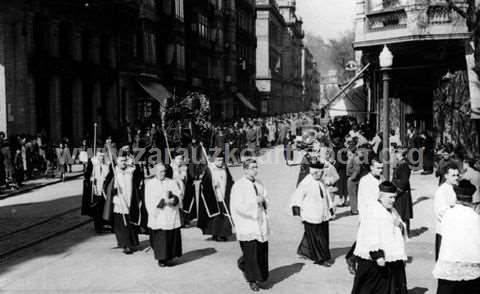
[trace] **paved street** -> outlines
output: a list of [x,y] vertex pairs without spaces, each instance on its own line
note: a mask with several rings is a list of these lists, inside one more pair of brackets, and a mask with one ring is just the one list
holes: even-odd
[[[75,230],[14,254],[0,264],[0,293],[182,293],[250,293],[249,289],[236,265],[240,250],[237,242],[219,243],[209,241],[195,228],[182,230],[184,256],[177,260],[177,266],[170,268],[159,268],[153,258],[153,252],[147,248],[149,242],[144,235],[141,240],[144,250],[129,256],[122,254],[121,250],[112,249],[116,244],[113,234],[95,235],[91,223]],[[286,167],[283,163],[260,166],[260,176],[268,190],[271,203],[269,211],[274,232],[270,244],[270,261],[271,277],[268,284],[270,293],[350,293],[353,277],[348,272],[344,257],[355,238],[357,217],[350,216],[346,209],[337,210],[338,217],[330,226],[332,257],[337,260],[331,268],[325,268],[299,258],[295,253],[303,231],[300,221],[289,214],[288,200],[295,187],[299,166]],[[431,176],[422,176],[415,174],[412,179],[415,218],[412,224],[414,235],[408,243],[407,252],[411,258],[407,267],[409,293],[435,293],[436,287],[431,272],[433,268],[434,226],[432,197],[437,181]],[[75,180],[40,189],[30,193],[0,201],[2,220],[2,234],[8,231],[8,226],[18,226],[66,211],[80,205],[81,181]],[[241,176],[241,168],[231,169],[235,178]],[[270,150],[265,156],[272,155]]]

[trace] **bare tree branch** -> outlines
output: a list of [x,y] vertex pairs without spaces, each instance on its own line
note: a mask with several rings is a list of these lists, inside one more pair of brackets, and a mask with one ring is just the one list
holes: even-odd
[[456,12],[461,16],[466,19],[468,17],[466,12],[464,11],[453,2],[453,0],[446,0],[446,1],[449,6],[449,8],[453,9]]

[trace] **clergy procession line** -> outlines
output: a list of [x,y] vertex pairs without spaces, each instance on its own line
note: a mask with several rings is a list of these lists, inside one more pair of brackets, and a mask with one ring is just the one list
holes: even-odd
[[[171,164],[160,162],[145,172],[143,166],[136,162],[129,146],[122,147],[115,166],[110,148],[106,153],[98,152],[88,164],[85,175],[82,213],[93,217],[95,230],[100,233],[109,225],[115,234],[117,245],[126,254],[134,254],[139,244],[138,234],[148,234],[155,259],[160,267],[175,266],[174,259],[182,255],[182,228],[195,226],[216,241],[228,241],[235,237],[240,244],[241,256],[236,262],[251,290],[258,291],[269,277],[269,240],[271,229],[268,213],[270,200],[258,174],[258,162],[253,153],[242,161],[244,176],[234,182],[228,167],[225,153],[215,153],[209,157],[201,142],[189,155],[200,152],[206,161],[187,161],[185,154],[174,152]],[[335,219],[335,209],[339,200],[341,206],[350,205],[352,215],[359,215],[357,237],[346,257],[349,271],[355,275],[351,294],[404,294],[408,293],[405,266],[407,255],[405,248],[413,215],[410,181],[412,162],[407,155],[412,150],[392,145],[394,171],[392,181],[382,179],[383,163],[379,156],[382,151],[377,142],[369,145],[360,132],[353,130],[348,134],[350,150],[346,164],[340,165],[338,150],[343,144],[331,129],[313,137],[302,159],[296,188],[290,198],[290,207],[293,215],[299,217],[304,226],[304,233],[297,250],[298,255],[328,268],[333,264],[329,246],[329,223]],[[437,171],[442,183],[435,194],[435,211],[437,219],[436,252],[438,259],[432,274],[438,281],[438,293],[480,293],[480,217],[475,210],[478,206],[480,173],[466,164],[461,176],[458,164],[441,162]],[[287,166],[289,157],[285,156]]]

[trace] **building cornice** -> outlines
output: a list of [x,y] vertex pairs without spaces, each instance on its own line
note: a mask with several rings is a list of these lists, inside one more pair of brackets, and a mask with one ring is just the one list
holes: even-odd
[[386,38],[364,41],[357,41],[353,42],[353,46],[355,50],[376,46],[401,43],[408,42],[429,41],[434,40],[466,40],[470,37],[470,33],[459,33],[454,35],[450,34],[421,35],[412,35],[400,37],[392,38]]

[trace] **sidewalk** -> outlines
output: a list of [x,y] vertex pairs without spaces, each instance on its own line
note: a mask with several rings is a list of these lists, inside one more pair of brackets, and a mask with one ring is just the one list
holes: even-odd
[[[56,177],[51,178],[49,177],[39,177],[34,179],[23,182],[23,186],[17,190],[12,188],[10,189],[4,188],[0,189],[0,200],[6,199],[15,196],[40,188],[62,182],[62,178]],[[65,173],[65,181],[76,179],[83,175],[83,167],[80,165],[72,165],[72,173]]]

